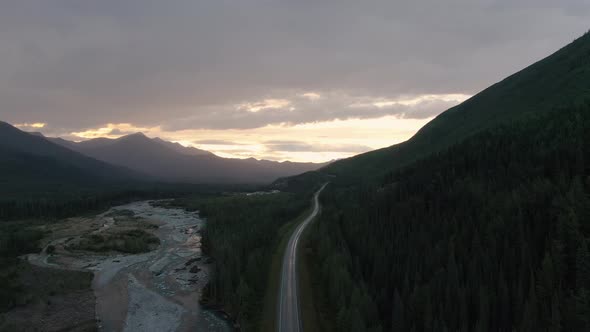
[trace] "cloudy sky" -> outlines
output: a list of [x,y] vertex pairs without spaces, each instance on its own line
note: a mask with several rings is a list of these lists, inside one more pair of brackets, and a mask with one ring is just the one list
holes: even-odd
[[425,0],[421,1],[289,0],[0,0],[0,118],[21,128],[77,140],[101,136],[116,137],[137,131],[213,151],[222,156],[267,158],[277,160],[321,161],[345,157],[406,140],[431,118],[495,82],[568,44],[590,28],[590,0]]

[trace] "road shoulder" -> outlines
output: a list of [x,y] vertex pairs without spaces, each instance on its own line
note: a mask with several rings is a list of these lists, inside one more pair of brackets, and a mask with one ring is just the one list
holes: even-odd
[[312,204],[294,220],[282,226],[279,232],[279,241],[274,251],[271,261],[271,265],[269,270],[268,287],[264,298],[262,318],[261,321],[261,331],[266,332],[276,332],[277,328],[277,319],[278,297],[281,280],[281,274],[285,250],[291,236],[298,225],[306,219],[313,211],[313,204]]
[[320,222],[321,215],[321,211],[313,222],[305,230],[302,235],[298,255],[297,277],[299,281],[300,310],[304,332],[318,332],[333,331],[333,328],[326,319],[325,313],[327,308],[319,280],[319,268],[314,251],[311,245],[309,234],[314,231],[314,227],[316,223]]

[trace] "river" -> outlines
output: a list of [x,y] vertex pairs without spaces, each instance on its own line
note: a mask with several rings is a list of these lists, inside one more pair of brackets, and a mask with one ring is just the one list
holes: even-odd
[[[157,224],[159,226],[154,232],[160,240],[159,248],[148,253],[104,256],[90,254],[76,257],[42,254],[35,258],[32,262],[55,267],[90,270],[94,272],[93,287],[96,298],[96,315],[99,331],[151,332],[184,331],[232,331],[231,324],[217,313],[204,309],[199,303],[200,295],[209,278],[210,265],[206,256],[202,253],[200,231],[204,224],[197,212],[191,212],[181,209],[153,206],[148,200],[115,207],[104,213],[95,217],[93,221],[99,220],[99,226],[105,228],[112,227],[113,218],[106,217],[118,211],[132,211],[138,219]],[[52,243],[57,244],[70,239],[56,239]]]

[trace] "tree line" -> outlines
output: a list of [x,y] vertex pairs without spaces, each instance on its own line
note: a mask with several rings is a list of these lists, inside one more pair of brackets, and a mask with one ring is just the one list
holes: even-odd
[[586,102],[535,116],[478,134],[446,150],[388,174],[377,184],[339,184],[336,178],[322,197],[323,213],[310,232],[310,242],[319,267],[315,273],[321,284],[318,296],[329,306],[328,317],[338,331],[590,331],[590,325],[590,143],[590,103]]
[[266,195],[254,196],[239,195],[223,196],[215,195],[178,199],[173,204],[200,211],[200,215],[206,218],[207,222],[203,232],[203,249],[213,260],[213,268],[209,282],[203,294],[203,302],[211,306],[221,308],[230,315],[239,325],[242,331],[260,331],[262,320],[262,309],[265,295],[269,288],[269,273],[272,257],[280,240],[279,231],[284,225],[298,217],[309,205],[311,193],[296,194],[292,193],[278,193]]

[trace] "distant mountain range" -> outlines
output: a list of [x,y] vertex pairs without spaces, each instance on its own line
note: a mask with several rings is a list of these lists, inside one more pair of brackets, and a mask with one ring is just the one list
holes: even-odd
[[201,183],[255,183],[268,183],[280,177],[293,175],[320,168],[326,164],[267,161],[263,160],[222,158],[210,152],[155,138],[149,138],[140,132],[116,139],[98,138],[80,142],[69,141],[61,138],[44,137],[41,133],[30,133],[24,132],[4,122],[0,122],[0,152],[4,156],[0,162],[0,183],[13,185],[15,179],[32,183],[73,183],[99,181],[103,182],[129,180],[152,180],[168,182]]
[[134,171],[94,159],[62,146],[53,143],[42,137],[38,137],[22,131],[4,122],[0,122],[0,192],[4,196],[17,193],[28,193],[53,192],[67,189],[74,187],[78,188],[92,186],[98,183],[103,184],[111,184],[136,181],[147,178]]
[[[57,137],[47,137],[39,132],[31,132],[32,135],[43,137],[50,141],[62,146],[84,153],[86,151],[107,146],[119,144],[123,141],[133,139],[133,137],[141,137],[148,138],[142,133],[137,133],[125,136],[118,139],[99,138],[77,142],[67,140]],[[153,138],[151,141],[185,155],[200,156],[214,156],[214,154],[210,152],[192,147],[186,147],[178,143],[166,141],[160,138]]]

